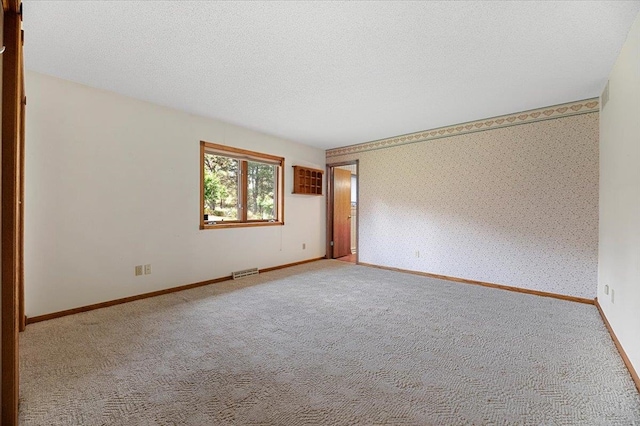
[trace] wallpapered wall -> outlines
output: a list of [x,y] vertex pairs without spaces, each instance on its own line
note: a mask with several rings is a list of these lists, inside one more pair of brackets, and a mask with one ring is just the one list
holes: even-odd
[[360,224],[359,258],[361,262],[463,278],[586,298],[595,298],[597,285],[598,207],[598,113],[576,115],[374,150],[337,155],[341,150],[327,151],[327,164],[359,158]]

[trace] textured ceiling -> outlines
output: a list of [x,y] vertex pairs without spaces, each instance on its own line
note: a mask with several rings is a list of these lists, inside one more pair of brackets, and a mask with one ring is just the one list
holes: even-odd
[[555,2],[551,1],[509,2],[333,2],[45,1],[24,1],[25,55],[28,69],[240,125],[322,148],[331,148],[560,103],[598,96],[640,7],[640,1]]

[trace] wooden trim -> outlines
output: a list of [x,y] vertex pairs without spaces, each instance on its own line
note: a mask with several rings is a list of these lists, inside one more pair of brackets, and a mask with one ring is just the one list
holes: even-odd
[[3,27],[5,51],[2,56],[3,75],[2,90],[2,160],[1,183],[2,201],[1,236],[2,240],[1,261],[1,293],[2,314],[1,318],[2,352],[1,370],[2,380],[1,390],[2,400],[0,416],[0,424],[9,426],[18,425],[19,384],[19,359],[18,334],[20,321],[19,316],[19,281],[21,256],[19,252],[19,246],[20,156],[21,102],[22,104],[20,73],[22,57],[21,17],[18,13],[19,9],[19,1],[9,1],[8,10],[4,12]]
[[226,276],[219,278],[175,287],[142,294],[84,306],[38,316],[27,318],[27,324],[31,324],[52,319],[79,313],[112,306],[134,301],[162,295],[207,285],[221,282],[231,280],[233,276]]
[[204,177],[205,179],[204,170],[204,157],[205,151],[204,144],[202,141],[200,144],[200,183],[199,181],[200,189],[200,204],[199,217],[200,229],[205,229],[204,210]]
[[333,239],[333,202],[334,196],[333,179],[334,175],[333,170],[333,166],[327,164],[326,169],[327,167],[327,181],[326,185],[327,189],[326,206],[326,255],[325,255],[327,259],[333,259],[333,246],[330,244]]
[[278,211],[275,213],[278,219],[284,226],[284,215],[285,211],[284,208],[285,194],[284,187],[285,175],[284,177],[285,171],[285,160],[283,157],[281,164],[281,170],[277,177],[278,192],[277,196],[278,206]]
[[450,281],[487,287],[534,295],[587,304],[594,305],[595,301],[592,299],[578,297],[559,294],[548,292],[527,289],[510,286],[479,281],[442,275],[423,272],[383,266],[361,262],[359,265],[381,269],[417,275]]
[[251,221],[247,222],[233,221],[218,222],[216,225],[207,224],[200,227],[201,230],[221,229],[249,227],[270,226],[281,226],[285,223],[277,221],[272,222],[268,221]]
[[638,391],[640,392],[640,378],[638,374],[631,363],[628,357],[616,335],[607,318],[597,298],[595,300],[595,304],[606,327],[621,357],[631,376]]
[[260,153],[258,152],[242,149],[229,146],[212,143],[204,141],[201,141],[201,145],[204,146],[205,150],[208,148],[214,150],[221,151],[221,154],[228,153],[232,155],[237,154],[245,156],[254,157],[257,159],[261,158],[267,160],[281,163],[284,159],[281,157],[273,155]]
[[321,260],[322,260],[326,257],[317,257],[319,258],[314,258],[296,262],[291,263],[268,268],[260,269],[259,272],[262,273],[270,272],[275,270],[284,269],[290,267],[304,264],[314,262]]
[[248,178],[248,161],[240,161],[241,176],[241,184],[239,190],[238,190],[241,203],[241,221],[246,224],[248,216]]
[[[75,314],[117,305],[143,299],[169,294],[208,285],[233,280],[231,275],[222,277],[180,286],[127,297],[80,307],[38,316],[26,318],[27,325]],[[258,270],[260,273],[264,273],[293,266],[317,261],[324,258],[315,258]]]
[[3,10],[6,12],[13,12],[18,13],[20,12],[21,0],[2,0]]
[[[18,265],[18,304],[19,332],[25,331],[26,326],[24,288],[24,199],[25,189],[24,184],[25,154],[25,130],[26,112],[25,114],[26,102],[24,72],[24,64],[22,59],[19,64],[20,74],[20,124],[19,153],[19,170],[18,177],[19,181],[18,204],[19,209],[18,214],[18,254],[19,258]],[[20,44],[22,51],[24,43],[24,30],[21,30]]]

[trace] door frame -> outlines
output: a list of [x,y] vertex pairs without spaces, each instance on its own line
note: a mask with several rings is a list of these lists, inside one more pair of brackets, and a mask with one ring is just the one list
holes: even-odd
[[327,178],[327,193],[326,232],[326,254],[325,258],[329,259],[333,259],[333,247],[331,243],[333,240],[333,223],[334,201],[333,174],[333,169],[336,167],[356,164],[356,178],[358,183],[356,189],[356,196],[357,200],[356,209],[356,251],[355,256],[357,265],[359,262],[359,252],[360,238],[359,234],[360,216],[360,197],[359,193],[360,189],[359,178],[360,174],[359,167],[359,160],[353,160],[326,164]]
[[23,272],[23,207],[24,127],[24,76],[22,48],[23,41],[21,0],[3,0],[3,41],[5,48],[2,58],[2,139],[1,143],[2,159],[1,182],[2,203],[1,234],[2,241],[1,260],[1,304],[2,308],[1,323],[1,345],[2,403],[0,407],[0,424],[9,426],[18,425],[19,383],[18,332],[24,324],[22,276]]

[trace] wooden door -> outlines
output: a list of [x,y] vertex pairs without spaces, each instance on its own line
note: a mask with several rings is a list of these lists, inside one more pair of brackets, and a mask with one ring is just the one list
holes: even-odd
[[332,254],[333,259],[351,254],[351,179],[351,171],[335,168],[334,167],[332,175],[333,183],[332,182],[333,194],[333,246]]

